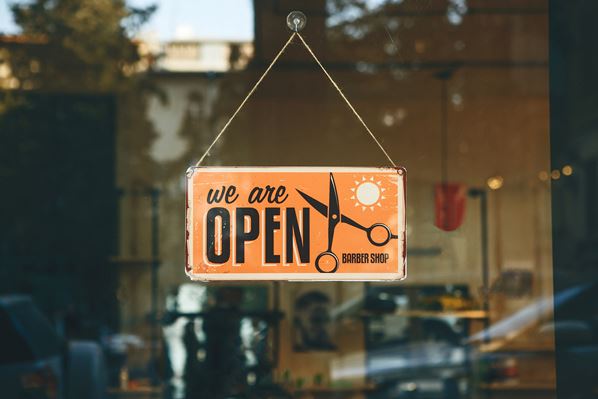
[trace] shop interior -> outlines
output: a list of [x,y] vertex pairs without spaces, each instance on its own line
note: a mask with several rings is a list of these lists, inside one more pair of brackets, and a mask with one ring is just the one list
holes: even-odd
[[[295,4],[291,1],[255,2],[256,32],[253,58],[245,69],[219,77],[156,72],[155,79],[170,95],[189,100],[170,105],[149,102],[155,127],[175,114],[182,115],[176,131],[156,130],[158,137],[149,151],[157,159],[167,159],[150,182],[159,195],[121,197],[120,256],[121,320],[123,331],[156,336],[156,356],[167,357],[170,371],[166,386],[176,398],[193,385],[200,391],[211,385],[198,382],[211,379],[218,387],[239,385],[242,389],[279,389],[294,397],[345,397],[349,398],[506,396],[551,397],[555,382],[552,335],[550,331],[552,283],[551,263],[550,182],[573,174],[570,165],[550,171],[548,124],[547,21],[546,2],[469,2],[467,15],[448,14],[444,2],[390,4],[376,11],[358,13],[349,2],[315,2],[303,9],[310,21],[305,36],[352,101],[401,165],[407,167],[408,278],[400,283],[306,283],[205,284],[188,282],[182,272],[184,252],[182,239],[184,187],[180,172],[196,160],[289,35],[283,18]],[[383,166],[386,161],[301,45],[293,43],[207,159],[210,165]],[[144,322],[152,292],[133,287],[151,286],[152,212],[159,214],[159,258],[156,312],[161,316],[153,333]],[[146,170],[128,164],[127,134],[118,132],[124,148],[118,162],[122,187],[147,178]],[[148,352],[131,348],[127,378],[129,386],[135,379],[133,363],[146,365]],[[191,346],[198,356],[197,376],[188,380],[189,358],[181,348]],[[230,346],[230,360],[210,351],[216,338]],[[443,193],[455,212],[444,221],[440,215]],[[148,268],[138,265],[124,266],[145,253]],[[175,154],[175,144],[184,148]]]
[[[78,201],[67,202],[73,225],[85,220],[100,227],[84,236],[74,228],[64,240],[79,248],[77,263],[90,251],[97,255],[93,273],[81,272],[73,265],[62,270],[65,276],[75,271],[85,284],[78,286],[79,305],[68,306],[53,297],[65,327],[98,338],[104,345],[110,398],[473,398],[555,398],[551,198],[551,183],[576,178],[574,165],[550,165],[548,69],[548,0],[414,0],[375,2],[356,0],[256,0],[252,2],[255,35],[251,50],[230,50],[231,69],[221,72],[146,70],[151,89],[109,96],[72,96],[62,103],[47,93],[37,99],[40,109],[53,109],[39,121],[22,111],[31,124],[52,120],[67,127],[80,116],[88,133],[114,131],[113,140],[93,142],[94,152],[83,153],[64,168],[85,172],[87,192],[103,210],[92,214]],[[287,39],[286,15],[298,8],[309,18],[303,35],[393,158],[407,170],[407,278],[399,282],[296,282],[192,283],[185,274],[185,169],[195,163]],[[206,159],[206,165],[245,166],[386,166],[388,162],[300,43],[291,45]],[[51,283],[67,292],[73,281],[55,274]],[[49,242],[38,253],[57,252],[60,247]],[[33,173],[46,157],[25,166]],[[36,194],[24,183],[18,183],[25,193]],[[51,192],[54,180],[40,183]],[[51,168],[57,180],[65,170]],[[67,323],[71,314],[78,314],[75,324]],[[30,217],[48,217],[42,211]],[[52,238],[52,230],[39,232]]]

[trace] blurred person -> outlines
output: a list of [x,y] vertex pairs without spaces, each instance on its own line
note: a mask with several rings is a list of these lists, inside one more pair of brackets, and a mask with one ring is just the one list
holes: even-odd
[[203,327],[206,338],[206,349],[205,370],[209,384],[209,397],[215,399],[241,393],[246,386],[245,369],[245,357],[240,333],[242,318],[240,308],[243,298],[243,290],[239,287],[223,287],[217,291],[214,305],[205,315]]

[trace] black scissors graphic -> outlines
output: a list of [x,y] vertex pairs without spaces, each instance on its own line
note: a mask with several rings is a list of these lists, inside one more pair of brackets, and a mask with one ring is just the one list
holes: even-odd
[[[397,235],[392,234],[391,230],[386,224],[380,223],[373,223],[370,227],[366,227],[355,221],[347,216],[340,213],[339,200],[336,185],[332,173],[330,173],[329,194],[329,204],[327,205],[306,194],[299,190],[297,190],[300,195],[317,211],[324,216],[328,218],[328,246],[326,250],[318,255],[315,262],[316,269],[321,273],[334,273],[338,269],[339,263],[339,259],[332,250],[333,241],[335,229],[338,223],[344,223],[366,232],[369,242],[376,246],[384,246],[392,239],[398,239]],[[384,232],[384,239],[377,241],[374,236],[373,231],[381,228]],[[332,267],[321,268],[321,263],[325,257],[330,257],[331,261]]]

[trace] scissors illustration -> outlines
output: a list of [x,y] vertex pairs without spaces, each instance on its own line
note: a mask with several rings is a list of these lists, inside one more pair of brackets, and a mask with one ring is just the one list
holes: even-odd
[[[333,241],[335,229],[339,223],[344,223],[366,232],[367,238],[372,245],[379,246],[384,246],[392,239],[398,239],[397,235],[392,234],[391,230],[386,224],[380,223],[375,223],[368,227],[366,227],[347,216],[340,213],[338,193],[332,172],[330,173],[329,194],[329,204],[327,205],[317,200],[304,192],[297,190],[300,195],[317,211],[324,216],[328,218],[328,245],[327,249],[318,255],[315,262],[316,269],[321,273],[334,273],[338,269],[339,263],[339,259],[332,250]],[[376,229],[384,231],[384,235],[377,240],[373,233]],[[331,258],[328,260],[324,259]]]

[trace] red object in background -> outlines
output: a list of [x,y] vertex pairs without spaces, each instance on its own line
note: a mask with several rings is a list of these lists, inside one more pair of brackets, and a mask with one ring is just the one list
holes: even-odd
[[453,231],[460,227],[463,221],[465,211],[466,193],[466,189],[465,185],[457,183],[440,183],[435,186],[435,225],[442,230],[447,231]]

